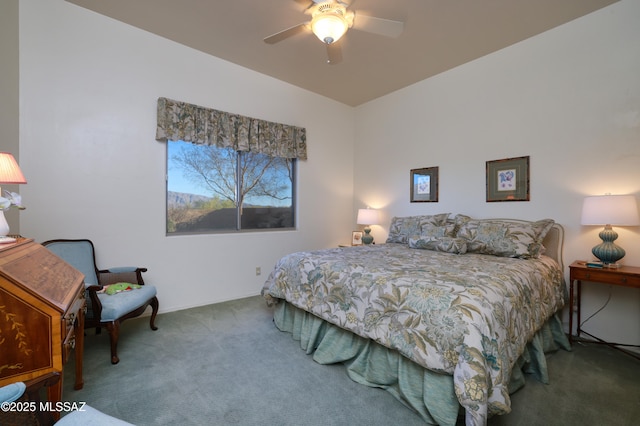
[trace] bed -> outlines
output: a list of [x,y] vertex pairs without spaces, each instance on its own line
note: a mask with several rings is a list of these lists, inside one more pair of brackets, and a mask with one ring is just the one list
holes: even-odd
[[552,220],[528,221],[509,219],[474,219],[465,215],[438,214],[393,218],[386,244],[339,248],[289,254],[280,259],[264,284],[262,294],[274,309],[274,323],[279,329],[290,333],[314,360],[323,364],[343,362],[351,379],[365,385],[383,388],[419,414],[427,424],[453,425],[464,415],[466,425],[485,425],[489,417],[511,412],[509,395],[524,385],[524,373],[530,373],[543,382],[549,382],[545,353],[560,348],[571,350],[559,316],[566,299],[562,258],[563,228]]

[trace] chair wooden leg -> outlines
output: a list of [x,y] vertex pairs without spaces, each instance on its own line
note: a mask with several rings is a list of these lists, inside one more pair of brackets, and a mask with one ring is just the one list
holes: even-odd
[[117,354],[117,347],[119,336],[120,320],[115,320],[115,321],[108,323],[107,326],[110,338],[111,354],[111,363],[116,365],[119,361]]
[[158,312],[159,306],[159,302],[156,296],[151,300],[150,304],[152,308],[152,314],[150,320],[150,327],[153,331],[157,330],[157,326],[155,326],[155,319]]

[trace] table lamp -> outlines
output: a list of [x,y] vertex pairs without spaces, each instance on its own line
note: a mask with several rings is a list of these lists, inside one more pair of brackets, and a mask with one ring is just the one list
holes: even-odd
[[373,225],[378,223],[379,219],[377,210],[366,208],[368,209],[359,209],[357,217],[357,224],[361,225],[365,225],[364,231],[365,235],[361,238],[364,245],[372,244],[374,240],[373,236],[370,234],[371,230],[369,225]]
[[613,242],[618,238],[618,234],[613,230],[612,225],[621,226],[636,226],[640,225],[640,218],[638,212],[637,201],[635,195],[612,195],[608,194],[603,196],[594,196],[586,197],[583,202],[581,225],[604,225],[604,229],[599,233],[602,243],[595,246],[592,250],[593,255],[600,260],[605,267],[617,267],[617,261],[624,258],[626,251]]
[[[12,154],[5,152],[0,152],[0,184],[25,184],[27,183],[15,159]],[[0,242],[3,237],[6,239],[9,232],[9,226],[4,215],[3,207],[0,207]],[[2,197],[2,191],[0,187],[0,197]]]

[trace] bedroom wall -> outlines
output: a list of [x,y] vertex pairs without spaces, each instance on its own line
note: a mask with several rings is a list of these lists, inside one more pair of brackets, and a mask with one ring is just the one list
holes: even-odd
[[[0,64],[0,111],[0,151],[12,153],[19,163],[19,121],[18,92],[19,70],[18,64],[19,60],[18,29],[18,0],[3,0],[0,4],[0,53],[2,57]],[[18,232],[20,215],[18,209],[11,209],[3,212],[9,224],[11,232]],[[2,191],[19,191],[19,185],[2,185]]]
[[[287,253],[306,249],[336,246],[350,236],[352,221],[354,109],[213,57],[60,0],[21,0],[19,12],[20,32],[20,139],[21,167],[29,183],[20,188],[27,210],[21,212],[21,234],[42,241],[55,238],[90,238],[96,243],[99,267],[137,265],[149,267],[145,280],[158,286],[161,311],[169,311],[258,294],[263,283],[278,258]],[[165,237],[165,183],[166,145],[154,140],[157,97],[167,97],[221,110],[307,128],[309,160],[298,162],[298,227],[296,231]],[[255,267],[262,267],[262,276],[255,276]]]
[[[372,228],[377,241],[384,241],[391,216],[447,211],[483,217],[554,218],[566,228],[565,261],[589,257],[590,248],[598,242],[598,229],[578,225],[583,196],[604,193],[640,193],[640,117],[640,53],[633,43],[639,39],[640,1],[625,0],[558,28],[355,109],[337,103],[58,0],[16,0],[0,5],[4,23],[19,5],[20,71],[2,60],[1,88],[20,86],[19,100],[4,102],[1,118],[15,124],[19,116],[20,164],[30,184],[19,187],[28,209],[20,213],[20,232],[39,241],[60,237],[90,237],[98,244],[101,267],[135,263],[149,267],[148,280],[159,286],[162,312],[257,294],[275,260],[287,252],[342,244],[355,226],[355,210],[366,205],[383,209],[383,223]],[[291,232],[173,237],[164,237],[165,146],[155,141],[155,101],[161,95],[224,110],[307,127],[310,159],[299,166],[299,230]],[[485,160],[531,155],[531,202],[485,203]],[[614,288],[611,304],[588,323],[591,330],[609,339],[640,344],[640,297],[635,290]],[[440,203],[408,203],[410,168],[440,166]],[[640,265],[640,229],[618,229],[628,264]],[[587,286],[583,313],[597,310],[608,297],[608,286]],[[15,25],[3,26],[0,51],[5,59],[17,42]],[[255,277],[255,266],[262,266],[263,276]]]
[[[564,254],[565,266],[577,259],[589,259],[591,247],[601,242],[597,235],[601,228],[580,226],[582,200],[586,195],[617,194],[640,194],[640,48],[640,1],[625,0],[535,37],[357,108],[355,180],[355,209],[369,205],[382,209],[384,219],[382,224],[373,228],[376,240],[384,241],[390,217],[441,212],[463,213],[477,217],[510,217],[534,220],[549,217],[562,224],[566,232]],[[640,294],[637,290],[615,287],[610,304],[583,328],[610,341],[640,344]],[[531,163],[531,202],[485,202],[485,161],[529,155]],[[409,169],[439,166],[439,203],[409,203]],[[616,228],[620,235],[617,242],[628,252],[623,262],[640,266],[640,228]],[[606,304],[610,286],[593,284],[584,287],[582,319]]]

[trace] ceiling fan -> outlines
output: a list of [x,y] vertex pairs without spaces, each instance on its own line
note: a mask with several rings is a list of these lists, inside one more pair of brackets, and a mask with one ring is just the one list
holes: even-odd
[[310,21],[301,23],[264,38],[265,43],[274,44],[302,32],[313,32],[327,47],[328,58],[327,63],[332,64],[338,63],[343,59],[339,41],[349,28],[390,37],[397,37],[403,32],[404,26],[403,22],[369,16],[348,10],[350,5],[340,0],[323,1],[319,0],[295,0],[296,2],[306,4],[304,13],[312,16]]

